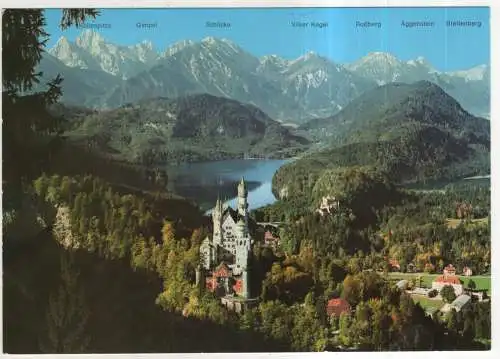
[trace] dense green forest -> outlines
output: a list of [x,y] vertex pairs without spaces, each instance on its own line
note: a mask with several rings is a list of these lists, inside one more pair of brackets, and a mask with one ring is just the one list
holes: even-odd
[[[193,258],[187,257],[199,252],[187,249],[199,243],[201,232],[192,230],[201,224],[201,215],[187,205],[183,213],[181,201],[128,194],[122,196],[96,177],[71,178],[56,176],[41,176],[34,183],[32,195],[51,232],[43,232],[31,241],[7,240],[4,247],[5,299],[6,325],[9,330],[5,331],[4,344],[7,352],[64,352],[68,353],[89,352],[168,352],[262,350],[282,348],[257,333],[245,334],[228,321],[228,315],[212,296],[201,298],[204,312],[196,317],[187,319],[181,315],[185,297],[190,290],[198,294],[190,280],[194,274],[196,254]],[[62,325],[59,319],[72,313],[76,321],[85,316],[86,321],[79,324],[83,328]],[[70,300],[79,294],[66,286],[78,280],[85,303],[76,303]],[[37,303],[34,314],[23,312],[23,308],[33,302]],[[185,277],[181,269],[180,278],[171,275],[185,265],[190,266]],[[59,267],[59,258],[73,258],[72,264]],[[33,273],[32,267],[22,265],[28,260],[42,270]],[[57,296],[61,290],[69,299],[60,301]],[[176,250],[180,258],[172,262],[171,257]],[[232,338],[228,341],[217,341],[220,336]],[[179,237],[172,238],[174,228]],[[45,337],[46,330],[55,334]],[[162,277],[166,283],[162,293]],[[167,308],[166,312],[155,301]],[[165,224],[165,217],[172,221]],[[4,230],[9,233],[8,225]]]
[[[319,206],[319,197],[303,204],[301,212],[296,209],[297,199],[279,201],[274,204],[255,211],[255,217],[265,221],[286,221],[287,225],[281,231],[282,246],[292,253],[296,253],[304,241],[321,253],[328,253],[342,258],[346,256],[360,256],[359,269],[384,269],[387,265],[387,257],[397,259],[403,268],[412,263],[421,271],[440,271],[445,263],[454,263],[459,269],[469,265],[477,273],[488,273],[491,258],[490,199],[491,194],[489,184],[462,183],[448,185],[442,190],[420,191],[397,187],[377,172],[372,172],[376,177],[369,177],[370,172],[361,169],[351,168],[349,172],[333,171],[334,177],[328,182],[335,184],[333,193],[340,201],[340,208],[334,215],[323,217],[313,211]],[[458,222],[458,226],[450,226],[450,221]]]
[[[56,176],[41,176],[34,182],[33,195],[40,211],[51,225],[56,241],[47,233],[32,241],[28,254],[46,270],[34,277],[22,264],[19,257],[27,254],[14,246],[5,251],[5,301],[10,313],[20,313],[24,305],[35,297],[44,303],[42,314],[6,317],[7,325],[18,328],[5,334],[6,351],[17,352],[27,350],[16,338],[29,338],[31,351],[55,351],[60,342],[67,343],[64,352],[162,351],[335,350],[342,346],[368,350],[435,349],[482,348],[473,342],[474,338],[489,338],[488,310],[483,303],[475,303],[472,310],[482,311],[481,321],[473,324],[465,316],[461,321],[454,319],[431,319],[405,295],[398,292],[378,274],[362,272],[383,263],[384,246],[375,242],[376,236],[373,230],[350,225],[349,217],[342,214],[322,223],[320,219],[304,218],[295,226],[283,230],[282,238],[287,257],[277,257],[270,249],[259,246],[254,247],[253,285],[259,287],[262,303],[240,316],[226,311],[212,294],[200,290],[194,283],[199,244],[206,232],[198,214],[190,212],[164,222],[169,212],[179,214],[177,206],[169,208],[166,200],[130,195],[120,195],[102,181],[91,176],[71,178]],[[330,320],[325,316],[325,300],[339,295],[347,299],[356,309],[354,316]],[[56,317],[66,312],[65,305],[76,307],[71,311],[80,325],[62,330]],[[53,293],[63,293],[70,298],[76,292],[65,287],[75,285],[76,280],[85,301],[58,301]],[[458,229],[448,235],[453,243],[467,238],[465,229]],[[180,340],[179,335],[186,330],[200,337],[195,347],[188,339]],[[150,312],[152,318],[134,315],[133,309]],[[99,333],[111,329],[113,336],[105,341]],[[63,263],[60,267],[58,258],[73,258],[72,264]],[[222,333],[232,340],[226,341],[216,340]],[[426,201],[441,203],[438,198],[426,197]],[[121,317],[115,327],[110,324],[117,316]],[[115,301],[111,312],[105,302]],[[123,338],[128,338],[126,346],[119,347]],[[171,335],[147,334],[151,332],[165,332]],[[453,199],[463,199],[468,190]],[[454,331],[450,332],[447,321],[452,322]],[[46,327],[49,333],[58,333],[45,338]],[[440,243],[447,240],[439,234]]]

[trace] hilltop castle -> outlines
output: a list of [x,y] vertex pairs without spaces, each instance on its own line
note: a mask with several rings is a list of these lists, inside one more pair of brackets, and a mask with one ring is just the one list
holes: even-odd
[[219,198],[212,212],[213,228],[213,237],[207,236],[200,245],[201,268],[198,273],[197,281],[205,284],[208,289],[226,297],[232,297],[237,296],[247,300],[251,297],[250,288],[250,278],[249,261],[252,254],[253,241],[249,232],[248,195],[246,184],[242,178],[238,186],[237,210],[224,205]]

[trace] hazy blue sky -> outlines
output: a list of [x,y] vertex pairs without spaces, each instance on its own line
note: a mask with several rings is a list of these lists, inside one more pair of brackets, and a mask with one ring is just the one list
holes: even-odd
[[[110,24],[112,28],[99,30],[106,39],[118,44],[127,45],[150,39],[160,51],[180,40],[188,39],[197,41],[209,36],[225,38],[233,41],[254,55],[276,54],[289,59],[297,57],[310,50],[341,63],[354,61],[370,52],[379,51],[389,52],[405,61],[422,55],[440,71],[470,68],[477,65],[490,63],[489,8],[349,8],[289,9],[104,9],[94,23]],[[81,31],[73,28],[63,32],[59,28],[60,10],[51,9],[46,12],[48,32],[52,35],[48,45],[52,46],[62,34],[73,41]],[[319,21],[329,23],[327,28],[294,28],[290,23],[296,20],[306,22]],[[418,28],[408,29],[401,26],[401,21],[435,21],[434,28]],[[446,20],[481,21],[482,27],[446,27]],[[231,28],[208,28],[204,25],[208,21],[223,21],[231,23]],[[382,28],[356,28],[356,21],[381,22]],[[135,26],[138,22],[158,24],[154,29],[140,29]]]

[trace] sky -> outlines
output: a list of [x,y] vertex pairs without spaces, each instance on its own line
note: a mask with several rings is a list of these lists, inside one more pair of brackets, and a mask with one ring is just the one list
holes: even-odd
[[[111,27],[98,30],[108,41],[122,45],[130,45],[149,39],[158,50],[163,50],[179,40],[198,41],[209,36],[229,39],[256,56],[275,54],[288,59],[294,59],[311,50],[338,63],[353,62],[371,52],[388,52],[405,61],[424,56],[438,71],[450,71],[466,69],[482,64],[490,64],[490,12],[488,8],[329,8],[235,9],[103,9],[100,16],[88,23],[107,24]],[[48,34],[52,35],[47,46],[52,47],[61,35],[73,42],[82,30],[74,28],[63,31],[58,27],[62,11],[50,8],[46,13]],[[481,21],[482,27],[446,27],[446,20]],[[435,26],[429,28],[402,28],[402,21],[433,21]],[[362,28],[355,25],[357,21],[381,22],[381,27]],[[205,26],[207,21],[231,23],[231,28],[213,28]],[[293,21],[308,22],[310,27],[300,28],[291,26]],[[155,28],[138,28],[137,23],[156,23]],[[311,22],[328,23],[324,28],[311,28]]]

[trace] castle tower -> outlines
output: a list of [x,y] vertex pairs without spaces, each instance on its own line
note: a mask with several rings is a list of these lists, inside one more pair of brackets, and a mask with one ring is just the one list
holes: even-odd
[[223,210],[222,201],[218,197],[216,203],[216,204],[212,212],[213,228],[213,242],[214,246],[218,245],[222,246],[223,241],[222,222]]
[[241,274],[242,286],[242,290],[241,295],[245,298],[250,298],[250,273],[249,262],[251,254],[251,240],[249,234],[247,225],[244,219],[240,218],[236,225],[236,239],[237,243],[236,248],[236,266],[233,272],[234,274],[239,275]]
[[249,254],[251,247],[251,242],[249,234],[247,225],[244,219],[240,218],[236,225],[236,250],[235,263],[236,265],[235,270],[235,274],[239,275],[247,266]]
[[247,268],[244,268],[242,276],[242,296],[245,298],[249,298],[251,297],[250,286],[250,274]]
[[245,219],[245,224],[248,225],[248,200],[247,202],[248,193],[246,185],[243,176],[238,186],[238,215]]

